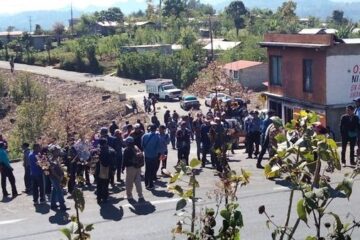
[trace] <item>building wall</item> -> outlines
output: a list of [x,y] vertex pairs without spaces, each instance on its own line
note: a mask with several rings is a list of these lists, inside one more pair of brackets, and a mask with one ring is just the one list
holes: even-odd
[[326,62],[327,67],[326,72],[326,77],[327,81],[326,88],[327,95],[326,100],[326,104],[330,105],[335,104],[344,104],[351,103],[354,98],[360,97],[360,45],[341,45],[335,46],[328,50]]
[[263,63],[263,64],[255,66],[240,70],[239,73],[239,77],[238,81],[243,84],[243,86],[256,90],[263,90],[264,88],[263,82],[268,80],[268,65],[267,63]]
[[[276,86],[269,84],[269,92],[287,97],[318,104],[325,104],[326,100],[326,75],[325,71],[326,67],[326,54],[325,50],[319,49],[291,48],[275,48],[269,47],[268,52],[269,58],[271,55],[282,56],[282,86]],[[313,77],[313,93],[303,92],[303,59],[312,59],[313,61],[312,71]],[[269,67],[269,74],[270,72],[270,65]]]

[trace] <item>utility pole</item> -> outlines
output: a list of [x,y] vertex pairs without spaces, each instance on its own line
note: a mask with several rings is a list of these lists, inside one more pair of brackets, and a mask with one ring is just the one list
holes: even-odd
[[[160,32],[162,32],[162,0],[159,0],[159,11],[160,17],[159,15],[160,19]],[[161,79],[162,77],[162,66],[160,63],[159,76]],[[161,43],[163,43],[163,39],[161,39]]]
[[211,63],[214,59],[214,55],[213,42],[213,37],[212,26],[211,15],[209,15],[209,32],[210,36],[211,48]]
[[29,17],[29,33],[33,32],[32,31],[32,19],[30,15]]
[[73,13],[72,0],[71,3],[71,17],[70,22],[71,36],[72,37],[74,31],[73,30]]

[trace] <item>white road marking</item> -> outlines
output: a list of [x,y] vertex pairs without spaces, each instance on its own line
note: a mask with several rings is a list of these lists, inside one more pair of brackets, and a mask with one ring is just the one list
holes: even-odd
[[16,219],[10,220],[0,221],[0,225],[12,224],[15,223],[20,222],[25,220],[27,218],[24,218],[20,219]]
[[[160,200],[150,201],[151,204],[154,205],[162,204],[167,203],[175,202],[180,200],[180,198],[172,198],[174,199],[170,199]],[[131,204],[126,204],[122,205],[122,207],[129,207],[133,205]],[[137,203],[135,203],[139,205],[143,203]],[[145,205],[147,202],[144,203]]]
[[280,187],[274,187],[273,190],[276,191],[288,190],[290,188],[282,186]]

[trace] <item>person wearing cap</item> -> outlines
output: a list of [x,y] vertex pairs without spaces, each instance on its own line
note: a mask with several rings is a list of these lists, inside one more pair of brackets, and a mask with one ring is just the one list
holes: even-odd
[[187,165],[189,164],[189,159],[191,140],[190,141],[191,135],[191,133],[189,129],[187,129],[187,123],[184,121],[182,121],[180,125],[180,129],[176,132],[176,141],[178,153],[177,156],[178,156],[178,160],[177,164],[179,164],[181,160],[182,161]]
[[145,134],[143,130],[141,130],[141,125],[139,124],[135,124],[134,127],[134,131],[129,135],[134,138],[134,143],[141,151],[142,149],[141,143],[142,137]]
[[164,174],[163,170],[166,169],[167,165],[168,148],[167,147],[170,142],[170,137],[168,133],[166,133],[166,126],[164,125],[160,125],[159,130],[160,145],[160,149],[159,162],[158,160],[159,166],[158,164],[157,170],[160,166],[160,162],[161,164],[161,173]]
[[158,162],[158,158],[160,153],[160,140],[159,136],[156,132],[157,127],[154,125],[150,125],[149,129],[151,131],[143,135],[142,140],[142,148],[144,152],[145,158],[145,183],[146,189],[150,190],[154,189],[154,181],[156,178],[156,174]]
[[4,142],[0,142],[0,162],[1,180],[1,184],[3,195],[5,198],[9,195],[6,188],[6,178],[8,178],[11,185],[12,193],[12,197],[16,197],[18,194],[15,183],[15,178],[13,174],[13,169],[10,165],[10,161],[8,157],[8,155],[5,148],[5,144]]
[[129,137],[125,139],[126,146],[124,150],[124,162],[122,168],[123,172],[126,168],[126,176],[125,181],[126,193],[128,201],[133,201],[133,197],[132,193],[133,185],[135,184],[136,189],[140,202],[143,198],[142,188],[141,181],[141,167],[139,168],[134,162],[135,157],[136,159],[136,152],[141,150],[136,147],[133,137]]
[[269,152],[269,159],[273,157],[275,155],[277,147],[277,142],[275,138],[278,134],[282,132],[282,129],[283,125],[282,121],[279,117],[275,116],[271,116],[273,117],[270,117],[271,122],[266,131],[264,137],[264,142],[263,142],[261,151],[257,159],[257,163],[256,167],[261,169],[264,167],[260,164],[267,149]]
[[354,113],[355,108],[351,105],[350,105],[346,107],[346,114],[342,115],[340,123],[340,129],[342,144],[341,157],[341,161],[344,167],[346,166],[346,150],[348,142],[350,142],[350,164],[352,165],[356,165],[355,161],[354,150],[360,127],[359,126],[359,119]]

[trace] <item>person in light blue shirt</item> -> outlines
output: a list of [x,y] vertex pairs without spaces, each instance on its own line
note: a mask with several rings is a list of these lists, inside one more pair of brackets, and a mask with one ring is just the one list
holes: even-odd
[[155,125],[151,125],[150,128],[150,132],[143,135],[142,140],[142,147],[144,152],[145,160],[145,183],[146,189],[150,190],[154,189],[154,181],[156,178],[157,167],[159,159],[160,149],[160,140],[159,136],[156,132],[157,127]]
[[6,147],[4,142],[0,142],[0,158],[1,178],[1,185],[3,194],[3,198],[9,196],[9,193],[7,192],[6,185],[6,178],[8,178],[11,185],[12,191],[12,197],[16,197],[18,194],[15,183],[15,178],[13,174],[13,169],[10,165],[10,163],[8,155],[5,149],[5,147]]

